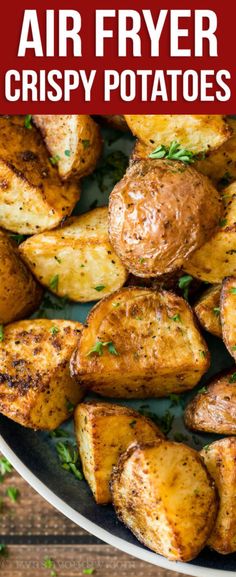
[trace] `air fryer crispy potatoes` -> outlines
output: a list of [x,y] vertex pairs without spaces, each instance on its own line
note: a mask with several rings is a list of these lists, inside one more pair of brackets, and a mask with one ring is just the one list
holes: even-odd
[[185,423],[188,428],[194,430],[228,435],[232,435],[236,434],[236,368],[226,373],[214,378],[212,382],[192,399],[187,406],[185,412]]
[[218,337],[222,337],[222,331],[220,313],[220,303],[221,285],[219,284],[210,287],[204,292],[195,304],[193,308],[196,315],[201,325],[205,330]]
[[83,395],[83,389],[69,374],[69,360],[73,350],[77,346],[82,326],[80,323],[66,320],[55,320],[39,319],[22,321],[7,325],[4,329],[4,336],[0,343],[0,412],[23,425],[35,429],[45,429],[52,430],[56,428],[71,415],[71,406],[79,402]]
[[160,145],[170,146],[171,141],[176,140],[185,148],[195,153],[203,151],[214,150],[223,144],[230,136],[232,131],[222,115],[125,115],[125,119],[132,133],[147,146],[151,145],[154,149]]
[[6,233],[0,230],[0,323],[7,323],[29,316],[39,306],[42,296],[42,290],[33,277],[30,272],[21,259],[17,248]]
[[121,457],[118,464],[113,473],[111,487],[115,509],[118,516],[144,545],[171,560],[188,561],[194,558],[205,545],[212,531],[218,508],[218,498],[213,481],[198,453],[185,445],[168,441],[160,440],[151,445],[132,445]]
[[218,490],[220,501],[218,514],[214,528],[208,540],[208,545],[219,553],[224,554],[234,553],[236,550],[236,493],[235,489],[236,479],[236,438],[230,438],[221,439],[209,445],[200,452],[211,476],[215,481]]
[[145,277],[159,276],[176,270],[182,267],[185,261],[196,249],[204,244],[213,234],[218,224],[222,209],[220,195],[208,179],[193,169],[180,162],[148,159],[136,162],[129,167],[124,177],[114,188],[109,198],[109,233],[111,242],[115,250],[130,272],[138,276]]
[[33,118],[35,124],[40,130],[44,139],[51,156],[57,160],[59,174],[63,180],[70,178],[81,178],[93,171],[101,153],[102,144],[99,127],[89,115],[34,115]]
[[154,441],[159,437],[163,436],[161,432],[153,422],[132,409],[123,406],[101,402],[91,401],[86,403],[82,403],[77,406],[74,416],[75,420],[75,432],[79,449],[84,475],[89,484],[97,503],[104,504],[111,502],[111,496],[109,484],[113,467],[117,464],[119,457],[127,448],[132,442],[144,443]]
[[95,392],[105,396],[129,398],[161,397],[173,392],[181,392],[194,387],[209,367],[209,351],[195,324],[191,309],[184,299],[170,292],[163,291],[157,292],[150,289],[130,287],[121,290],[104,299],[93,308],[89,315],[77,349],[72,358],[71,365],[72,374],[81,382],[88,385]]
[[[40,282],[58,295],[67,297],[75,301],[91,301],[100,299],[123,286],[127,278],[127,273],[122,263],[111,247],[108,236],[108,207],[101,207],[80,216],[69,219],[64,226],[52,231],[33,236],[20,245],[20,249],[22,256]],[[56,283],[51,281],[56,278]]]
[[230,277],[225,279],[222,286],[221,297],[221,307],[220,305],[222,327],[223,333],[223,339],[226,346],[229,352],[236,361],[236,277]]

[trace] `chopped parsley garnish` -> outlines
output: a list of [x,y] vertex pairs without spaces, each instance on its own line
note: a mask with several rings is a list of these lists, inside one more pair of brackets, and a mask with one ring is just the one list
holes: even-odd
[[156,414],[150,411],[143,408],[145,406],[140,406],[140,409],[138,409],[139,413],[148,418],[149,418],[154,421],[156,425],[160,428],[164,435],[168,435],[172,428],[172,426],[174,419],[174,415],[171,414],[169,410],[166,411],[164,415],[160,417]]
[[12,472],[13,468],[11,464],[5,457],[1,457],[0,460],[0,480],[7,474]]
[[7,556],[8,554],[7,546],[5,544],[1,543],[0,544],[0,556]]
[[60,156],[59,155],[55,155],[55,156],[49,158],[50,161],[53,166],[57,165],[60,160]]
[[54,561],[51,559],[47,557],[45,557],[43,563],[43,567],[49,569],[53,569],[54,565]]
[[204,449],[207,453],[208,452],[210,448],[210,444],[206,444],[208,445],[203,446],[203,451]]
[[57,442],[56,448],[58,455],[62,468],[73,473],[76,478],[80,480],[84,479],[80,468],[81,466],[77,447],[68,442],[62,443],[64,442]]
[[181,322],[181,319],[180,314],[175,314],[172,318],[171,316],[171,320],[173,320],[175,322]]
[[235,351],[236,350],[236,346],[235,344],[232,348],[232,351]]
[[140,264],[143,264],[145,262],[145,258],[143,257],[142,257],[138,260],[140,260]]
[[169,400],[171,401],[170,408],[177,406],[179,406],[184,407],[185,403],[184,398],[179,395],[173,393],[169,395]]
[[12,487],[8,487],[6,491],[6,495],[10,498],[12,502],[16,502],[20,495],[20,492],[18,488]]
[[200,356],[203,358],[205,358],[207,354],[206,351],[202,350],[200,352]]
[[70,157],[71,155],[71,151],[69,150],[65,150],[64,152],[65,156]]
[[105,289],[106,288],[105,285],[99,285],[93,288],[98,292],[99,292]]
[[220,315],[220,308],[218,307],[214,307],[213,310],[214,315],[217,317],[221,316]]
[[86,139],[84,139],[82,140],[82,144],[85,150],[86,149],[90,146],[90,140]]
[[52,431],[50,433],[50,437],[53,438],[66,438],[70,437],[70,435],[66,430],[59,428]]
[[174,140],[170,144],[170,146],[161,145],[156,148],[150,155],[149,153],[149,158],[154,159],[162,159],[177,160],[182,162],[186,164],[191,164],[196,160],[197,156],[191,151],[181,147],[181,145],[178,141]]
[[67,401],[66,405],[66,409],[67,407],[68,412],[72,413],[74,410],[75,406],[71,401]]
[[57,291],[58,289],[59,280],[59,276],[58,274],[54,276],[53,276],[50,281],[49,285],[51,289]]
[[97,354],[100,356],[104,355],[103,354],[103,350],[106,346],[107,347],[110,354],[118,356],[119,353],[117,351],[112,341],[108,342],[97,341],[97,342],[91,349],[87,354],[87,356],[90,356],[92,354]]
[[229,383],[236,383],[236,372],[235,372],[230,376],[229,381]]
[[186,300],[188,300],[189,292],[189,286],[193,279],[194,278],[190,275],[185,275],[181,277],[180,276],[178,283],[179,288],[183,291],[183,295]]
[[232,294],[236,294],[236,287],[232,287],[230,290],[231,295]]
[[83,570],[83,574],[92,575],[95,571],[95,569],[93,568],[86,568],[84,569]]
[[4,328],[3,324],[0,324],[0,342],[4,341]]
[[225,218],[221,218],[223,219],[220,219],[219,223],[219,227],[223,228],[224,227],[225,227],[227,223],[227,219]]
[[24,123],[25,128],[30,129],[32,129],[32,123],[31,125],[32,115],[29,114],[25,116]]
[[50,331],[52,335],[54,335],[58,333],[59,332],[59,328],[55,326],[54,326],[50,328]]
[[208,387],[204,386],[198,390],[198,393],[201,394],[207,393],[207,388]]
[[10,237],[12,240],[16,242],[18,246],[27,238],[27,236],[22,234],[11,234]]
[[137,422],[138,421],[134,420],[130,422],[129,425],[131,428],[134,428]]

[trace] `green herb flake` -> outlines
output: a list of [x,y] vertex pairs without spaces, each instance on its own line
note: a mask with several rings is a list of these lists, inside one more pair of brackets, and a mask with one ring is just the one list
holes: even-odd
[[129,425],[131,428],[134,428],[137,422],[138,421],[134,420],[130,422]]
[[218,307],[214,307],[213,310],[214,315],[217,317],[221,316],[220,315],[220,308]]
[[12,502],[16,502],[18,499],[20,495],[20,492],[18,488],[12,487],[8,487],[6,491],[6,495],[10,498]]
[[54,326],[50,328],[50,333],[53,335],[57,334],[59,332],[59,328],[55,326]]
[[24,124],[25,128],[30,129],[32,129],[32,123],[31,125],[32,115],[28,114],[29,115],[25,115]]
[[236,381],[236,372],[235,372],[230,376],[229,381],[229,383],[235,383]]
[[83,480],[83,475],[80,468],[81,466],[78,450],[76,446],[71,443],[67,442],[64,443],[61,441],[57,443],[56,448],[58,455],[62,468],[66,470],[71,472],[79,480]]
[[45,557],[43,563],[43,567],[49,569],[53,569],[54,567],[54,562],[51,558]]
[[65,150],[64,153],[66,157],[70,157],[71,155],[71,151],[69,150]]
[[113,309],[114,308],[118,308],[120,306],[120,302],[115,302],[113,303],[112,304]]
[[87,149],[90,145],[90,140],[86,139],[85,139],[81,141],[84,148],[85,149]]
[[191,275],[185,275],[181,277],[180,276],[178,283],[179,288],[183,291],[183,297],[187,300],[188,300],[189,292],[189,288],[193,278]]
[[171,403],[170,406],[170,408],[179,406],[184,407],[185,403],[184,398],[179,395],[173,393],[169,395],[169,399]]
[[18,246],[23,242],[26,240],[27,236],[22,234],[11,234],[10,237],[13,241],[17,243]]
[[0,324],[0,342],[4,341],[4,328],[3,324]]
[[206,351],[202,350],[200,352],[200,356],[203,358],[205,358],[207,355]]
[[74,410],[75,406],[71,401],[67,401],[66,405],[66,409],[67,407],[68,412],[72,413]]
[[223,218],[219,220],[219,227],[223,228],[224,227],[225,227],[227,223],[227,219],[225,218]]
[[6,545],[2,543],[0,543],[0,556],[7,556],[8,554],[8,550]]
[[0,460],[0,473],[1,477],[3,477],[7,474],[12,472],[13,470],[13,468],[11,464],[5,457],[1,457]]
[[206,386],[204,386],[198,390],[199,395],[200,394],[204,394],[207,393],[207,389],[208,390]]
[[207,453],[208,452],[210,448],[210,444],[206,444],[208,445],[203,446],[203,451],[204,449]]
[[94,568],[86,568],[84,569],[83,570],[83,574],[91,575],[94,574],[95,570]]
[[119,354],[116,349],[113,343],[114,342],[108,342],[107,345],[109,353],[113,355],[118,356]]
[[181,319],[180,314],[175,314],[172,318],[171,316],[171,320],[173,320],[175,322],[181,322]]
[[49,285],[51,289],[57,291],[58,289],[59,280],[59,276],[58,274],[54,276],[53,276],[50,281]]
[[185,164],[190,164],[194,162],[198,157],[198,155],[196,155],[191,151],[181,147],[181,145],[178,141],[174,140],[170,144],[170,146],[161,145],[156,148],[150,155],[149,153],[149,158],[154,159],[163,159],[163,158],[171,160],[177,160],[182,162]]
[[53,166],[57,165],[60,160],[60,156],[59,155],[55,155],[55,156],[49,158],[50,161]]
[[232,294],[236,294],[236,287],[232,287],[230,290],[231,295]]
[[100,292],[106,288],[105,285],[99,285],[93,288],[98,292]]
[[70,437],[70,435],[66,430],[59,428],[52,431],[49,434],[51,438],[66,438]]
[[236,346],[235,344],[232,348],[232,351],[235,351],[236,350]]
[[86,356],[90,356],[92,354],[97,354],[100,356],[104,355],[103,354],[103,350],[106,346],[107,347],[110,354],[118,356],[119,353],[117,351],[114,346],[113,342],[106,342],[98,341],[90,350],[87,354]]
[[145,262],[145,258],[143,257],[142,256],[139,260],[141,265],[142,264]]

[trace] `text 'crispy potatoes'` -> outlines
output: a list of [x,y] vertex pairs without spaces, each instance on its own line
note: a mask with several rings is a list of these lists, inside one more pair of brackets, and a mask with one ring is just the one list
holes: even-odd
[[4,338],[0,344],[0,410],[4,415],[25,426],[35,429],[48,429],[53,430],[71,415],[71,406],[79,402],[84,394],[80,386],[69,374],[69,360],[73,350],[77,346],[82,325],[75,321],[38,319],[17,322],[6,326],[4,330]]
[[125,119],[132,133],[145,144],[154,148],[163,145],[169,146],[173,140],[177,140],[183,147],[196,153],[198,152],[211,150],[217,148],[225,142],[230,136],[232,131],[230,127],[221,115],[125,115]]
[[42,290],[33,277],[30,272],[21,259],[17,248],[6,233],[0,230],[0,324],[8,323],[28,316],[39,307],[42,296]]
[[111,486],[114,506],[118,516],[140,541],[155,552],[163,555],[171,560],[188,561],[194,558],[205,545],[212,531],[218,508],[218,500],[213,481],[198,453],[185,445],[168,441],[160,440],[152,445],[132,446],[120,458],[117,469],[113,473]]
[[102,144],[99,127],[89,115],[33,115],[34,124],[40,129],[46,145],[52,157],[57,159],[57,163],[59,174],[63,180],[73,177],[80,178],[92,172],[95,167],[101,152]]
[[41,283],[60,296],[65,296],[75,301],[91,301],[100,299],[123,286],[127,278],[127,273],[122,263],[111,247],[108,236],[108,207],[94,209],[94,210],[80,216],[69,219],[64,226],[52,231],[33,236],[20,245],[20,250],[23,257],[35,275]]
[[138,412],[123,406],[107,403],[91,401],[88,403],[83,403],[79,404],[75,411],[75,431],[85,478],[89,484],[97,503],[104,504],[111,502],[111,496],[109,484],[113,467],[117,464],[119,457],[127,448],[132,442],[144,443],[154,441],[159,437],[163,436],[161,432],[151,420],[141,416]]
[[122,180],[114,187],[109,200],[109,233],[111,242],[115,250],[130,272],[138,276],[147,277],[162,275],[179,269],[192,252],[205,243],[212,235],[216,229],[221,215],[222,207],[220,195],[208,179],[193,169],[180,162],[148,159],[131,164]]
[[210,287],[204,292],[195,304],[193,308],[196,315],[201,325],[205,330],[218,337],[222,337],[222,331],[220,315],[220,301],[221,285],[219,284]]
[[231,118],[227,118],[227,122],[232,130],[233,131],[231,137],[218,149],[209,153],[205,159],[196,161],[194,166],[202,173],[211,178],[215,185],[220,187],[224,187],[232,181],[236,180],[236,119]]
[[224,189],[224,195],[223,199],[225,205],[224,212],[217,231],[208,242],[190,256],[189,260],[184,266],[185,271],[200,280],[209,282],[213,284],[222,282],[224,277],[236,274],[236,182]]
[[236,277],[230,277],[225,279],[222,286],[220,306],[221,320],[222,324],[223,338],[225,344],[229,352],[236,361]]
[[182,392],[195,386],[209,366],[209,351],[194,322],[192,312],[185,300],[170,292],[161,291],[157,292],[150,289],[129,287],[123,289],[104,299],[93,308],[88,317],[87,324],[82,333],[78,348],[73,355],[71,363],[72,374],[77,376],[78,380],[90,386],[92,390],[104,396],[130,398],[163,397],[172,392]]
[[236,551],[236,493],[235,489],[236,483],[236,438],[231,437],[219,440],[209,445],[200,452],[211,476],[215,481],[218,491],[220,499],[218,516],[212,533],[208,541],[208,545],[219,553],[224,554],[232,553]]
[[236,434],[236,373],[234,368],[233,370],[223,375],[216,377],[203,391],[198,393],[188,404],[185,411],[185,423],[188,428],[194,430],[228,435],[232,435]]

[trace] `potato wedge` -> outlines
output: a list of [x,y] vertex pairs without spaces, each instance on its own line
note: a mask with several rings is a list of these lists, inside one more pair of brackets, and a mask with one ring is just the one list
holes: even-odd
[[133,445],[122,455],[112,476],[111,486],[113,501],[117,515],[144,545],[171,560],[188,561],[194,558],[205,545],[212,531],[218,508],[218,498],[214,483],[207,470],[202,459],[196,451],[185,445],[164,440],[160,440],[151,445]]
[[209,282],[213,284],[217,283],[221,283],[224,277],[236,274],[236,183],[233,183],[224,190],[224,214],[220,222],[220,226],[212,238],[199,249],[194,252],[184,266],[185,271],[200,280]]
[[136,411],[123,406],[101,402],[91,401],[87,403],[80,403],[77,407],[74,414],[75,422],[75,432],[79,449],[84,475],[93,493],[95,499],[98,504],[106,504],[112,501],[109,485],[113,466],[117,464],[119,456],[126,450],[129,445],[133,442],[143,443],[155,441],[159,437],[163,437],[162,433],[154,423]]
[[21,259],[18,249],[6,233],[0,230],[0,319],[0,324],[8,323],[31,315],[39,306],[42,296],[43,291]]
[[201,325],[205,330],[218,337],[222,337],[222,331],[220,313],[220,301],[221,285],[219,284],[210,287],[204,292],[195,304],[193,308],[196,315]]
[[87,319],[87,324],[82,333],[79,345],[72,358],[71,363],[72,374],[81,382],[89,385],[93,391],[104,396],[130,398],[161,397],[168,395],[172,392],[182,392],[193,387],[207,370],[209,365],[209,353],[206,345],[194,323],[192,312],[185,300],[170,292],[161,291],[157,292],[150,289],[130,287],[121,290],[104,299],[93,308]]
[[20,245],[20,252],[30,268],[41,283],[60,296],[66,296],[72,300],[82,302],[98,300],[123,286],[127,278],[127,273],[122,263],[111,247],[108,236],[108,207],[101,207],[80,216],[69,219],[63,227],[38,235],[33,236]]
[[215,186],[222,188],[236,179],[236,118],[227,118],[227,122],[232,130],[232,134],[230,138],[223,143],[217,150],[210,152],[206,158],[202,160],[196,161],[194,165],[196,169],[210,178],[214,182]]
[[211,433],[215,433],[229,435],[236,435],[236,368],[226,373],[218,376],[202,391],[198,393],[189,403],[186,408],[184,418],[186,426],[190,429],[197,431],[203,431]]
[[83,177],[93,171],[101,153],[102,147],[102,142],[99,127],[89,115],[33,115],[33,120],[35,124],[40,130],[50,154],[54,158],[58,158],[57,165],[60,177],[64,180],[74,177],[79,178]]
[[51,164],[47,152],[40,135],[34,127],[27,129],[24,125],[24,118],[6,117],[0,116],[0,226],[17,233],[26,234],[32,234],[55,227],[71,213],[80,196],[79,185],[73,183],[63,184],[59,178],[56,167]]
[[209,445],[201,451],[201,455],[211,476],[215,481],[218,491],[220,500],[219,507],[219,511],[213,531],[208,541],[208,545],[219,553],[224,554],[234,553],[236,550],[236,495],[235,487],[236,483],[236,437],[229,437],[217,441]]
[[77,346],[82,325],[78,322],[59,320],[38,319],[21,321],[7,325],[4,330],[4,337],[0,344],[0,412],[24,426],[35,429],[43,429],[52,430],[56,428],[71,415],[70,406],[78,403],[83,395],[83,389],[69,374],[69,360],[73,350]]
[[215,231],[218,225],[222,210],[221,196],[208,179],[193,169],[180,162],[148,159],[133,163],[128,169],[124,177],[114,188],[109,199],[109,234],[111,242],[116,252],[130,272],[136,276],[147,277],[154,277],[175,271],[181,268],[192,252],[205,243]]
[[173,140],[177,140],[183,147],[196,153],[203,151],[214,150],[220,146],[231,136],[232,130],[222,115],[125,115],[125,119],[130,129],[137,138],[144,144],[148,146],[152,145],[154,149],[160,145],[164,145],[169,146]]
[[223,338],[225,344],[228,350],[232,357],[236,360],[236,277],[229,277],[224,280],[222,286],[220,305],[221,320],[222,324]]

